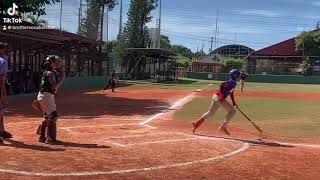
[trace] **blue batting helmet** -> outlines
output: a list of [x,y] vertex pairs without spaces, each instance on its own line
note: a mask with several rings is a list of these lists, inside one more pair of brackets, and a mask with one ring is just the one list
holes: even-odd
[[238,78],[239,76],[240,78],[240,70],[236,69],[232,69],[229,73],[229,74],[232,80],[233,79],[234,80]]

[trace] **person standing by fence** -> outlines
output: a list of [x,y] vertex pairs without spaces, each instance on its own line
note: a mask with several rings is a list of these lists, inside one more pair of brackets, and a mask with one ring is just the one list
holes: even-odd
[[243,69],[241,72],[241,78],[240,82],[241,86],[240,89],[242,93],[244,88],[246,77],[247,79],[247,75]]

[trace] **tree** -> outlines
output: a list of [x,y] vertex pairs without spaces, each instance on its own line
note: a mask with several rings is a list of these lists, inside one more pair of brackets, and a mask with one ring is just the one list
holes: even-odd
[[202,56],[206,56],[206,54],[205,53],[200,51],[201,52],[198,52],[194,53],[194,57],[199,58]]
[[320,56],[320,32],[302,32],[296,39],[296,50],[299,50],[304,52],[302,53],[306,56]]
[[320,29],[320,21],[318,21],[316,25],[316,29]]
[[175,53],[181,54],[181,55],[186,57],[190,59],[192,59],[193,55],[192,51],[190,51],[192,50],[182,45],[173,45],[172,48]]
[[0,4],[0,12],[6,11],[9,7],[12,7],[12,4],[15,3],[19,8],[19,15],[21,18],[21,14],[24,13],[31,13],[38,16],[44,15],[46,14],[45,9],[45,5],[52,4],[56,4],[54,3],[62,1],[60,0],[18,0],[20,1],[14,0],[3,0]]
[[[130,72],[137,65],[137,60],[129,57],[125,59],[125,48],[145,48],[149,46],[151,42],[146,24],[152,21],[152,17],[149,13],[156,8],[158,0],[131,0],[129,9],[128,14],[128,20],[124,27],[122,34],[117,38],[119,39],[117,44],[116,51],[119,53],[122,60],[127,60],[121,64],[124,65],[125,62],[128,69],[126,70]],[[140,69],[142,64],[138,64],[137,68]]]
[[125,24],[123,36],[125,36],[124,40],[128,41],[127,42],[128,47],[133,48],[143,48],[147,47],[150,41],[149,33],[148,33],[146,25],[147,23],[151,22],[152,18],[152,16],[150,16],[151,11],[155,9],[157,5],[157,0],[131,0],[130,9],[129,7],[128,16],[128,22]]
[[241,69],[244,63],[244,60],[234,59],[227,59],[224,63],[225,70],[228,71],[232,70],[233,69]]
[[301,70],[301,74],[305,76],[309,76],[312,75],[313,70],[313,66],[312,61],[308,58],[306,58],[300,66]]
[[172,46],[168,36],[162,35],[161,34],[160,45],[162,49],[165,49],[171,51],[172,50]]
[[109,53],[113,52],[115,48],[117,45],[117,41],[113,40],[114,41],[110,41],[103,45],[103,52],[105,53]]
[[37,26],[42,25],[46,25],[49,23],[47,21],[43,19],[39,19],[39,16],[35,16],[29,15],[28,18],[33,25],[37,25]]

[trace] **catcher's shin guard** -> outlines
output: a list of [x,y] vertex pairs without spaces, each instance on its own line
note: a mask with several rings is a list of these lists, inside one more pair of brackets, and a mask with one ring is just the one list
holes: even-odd
[[51,137],[53,141],[56,141],[57,137],[57,126],[56,122],[53,122],[52,125],[51,133]]
[[44,120],[40,126],[39,124],[38,133],[40,135],[39,140],[39,142],[45,142],[46,136],[46,130],[47,124],[47,120]]
[[46,138],[49,138],[53,140],[51,141],[56,141],[57,133],[57,125],[56,123],[58,119],[58,113],[55,111],[50,114],[47,126],[47,129]]

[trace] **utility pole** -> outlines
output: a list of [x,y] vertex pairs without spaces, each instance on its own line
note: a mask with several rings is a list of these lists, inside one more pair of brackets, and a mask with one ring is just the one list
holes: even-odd
[[62,35],[62,10],[63,4],[63,0],[61,0],[61,1],[60,5],[61,3],[60,10],[60,35]]
[[159,27],[158,34],[158,47],[161,48],[161,42],[160,44],[161,36],[161,18],[162,4],[162,0],[158,0],[160,1],[159,4],[159,25],[158,29]]
[[220,35],[220,27],[218,25],[217,38],[217,48],[219,48],[219,41],[220,37],[219,39]]
[[204,43],[202,43],[202,53],[204,53]]
[[213,42],[214,38],[212,36],[211,38],[211,42],[210,53],[214,50],[212,49],[213,47]]
[[80,0],[79,14],[78,30],[78,33],[80,33],[80,30],[82,22],[82,17],[83,19],[82,14],[82,10],[83,2],[82,4],[83,0]]
[[161,36],[159,39],[159,19],[157,19],[156,22],[156,31],[154,37],[155,35],[154,39],[155,37],[156,41],[155,43],[157,44],[153,45],[153,48],[160,48],[159,43],[160,45],[161,40],[160,42],[161,38]]
[[105,5],[102,5],[101,10],[101,16],[100,19],[101,17],[100,21],[101,21],[100,27],[101,25],[100,30],[100,37],[99,50],[101,57],[99,67],[99,74],[102,75],[102,66],[103,56],[102,52],[103,38],[103,32],[104,20],[103,22],[104,18],[104,15]]
[[216,22],[215,36],[215,49],[217,49],[217,37],[218,25],[218,21],[219,11],[217,8]]
[[122,32],[122,21],[123,7],[123,0],[121,0],[120,3],[120,15],[119,30],[119,35],[117,36],[120,36]]

